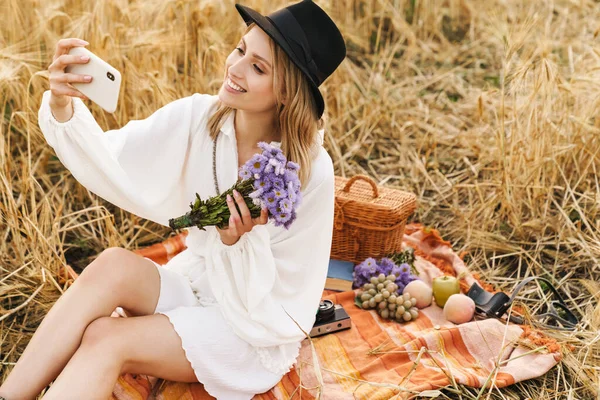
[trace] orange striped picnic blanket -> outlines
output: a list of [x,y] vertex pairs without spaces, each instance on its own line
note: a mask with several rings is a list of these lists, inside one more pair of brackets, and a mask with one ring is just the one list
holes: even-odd
[[[434,396],[436,390],[461,384],[476,387],[490,386],[504,387],[513,383],[543,375],[560,361],[560,347],[539,333],[517,325],[504,323],[495,319],[482,319],[456,326],[444,319],[441,309],[435,304],[421,311],[419,318],[404,324],[382,319],[373,311],[363,310],[354,305],[355,291],[337,293],[325,291],[323,297],[342,305],[351,317],[352,325],[351,329],[304,341],[297,362],[292,370],[269,392],[257,395],[254,399],[314,399],[320,396],[324,399],[371,399],[409,398],[419,394]],[[407,226],[403,244],[414,248],[417,256],[415,263],[421,279],[429,283],[436,276],[443,274],[459,275],[463,291],[475,280],[486,285],[469,272],[462,260],[440,236],[438,232],[416,224]],[[203,400],[212,399],[200,383],[182,383],[160,380],[152,376],[124,374],[120,376],[112,394],[112,400],[143,400],[150,399],[167,400],[184,399]],[[162,264],[185,248],[185,235],[181,234],[162,243],[136,251],[141,254]],[[114,317],[121,316],[115,310]]]

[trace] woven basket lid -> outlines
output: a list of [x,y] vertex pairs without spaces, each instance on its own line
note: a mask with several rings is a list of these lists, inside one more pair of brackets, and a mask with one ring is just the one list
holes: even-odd
[[404,223],[416,208],[416,196],[412,193],[400,190],[378,186],[370,177],[363,175],[358,175],[349,179],[337,176],[335,177],[336,197],[336,211],[335,222],[336,228],[340,229],[343,223],[375,230],[389,230]]

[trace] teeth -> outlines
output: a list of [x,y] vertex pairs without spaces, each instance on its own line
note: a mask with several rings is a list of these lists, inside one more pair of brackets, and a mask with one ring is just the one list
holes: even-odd
[[234,83],[228,78],[227,81],[228,86],[229,86],[235,90],[239,91],[240,92],[246,92],[246,90],[245,90]]

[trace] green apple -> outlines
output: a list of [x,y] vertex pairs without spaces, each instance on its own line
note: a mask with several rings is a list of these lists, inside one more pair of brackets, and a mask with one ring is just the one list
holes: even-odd
[[437,305],[443,308],[446,302],[451,295],[460,293],[460,287],[458,279],[454,277],[450,276],[440,276],[433,279],[432,287],[433,293],[434,298]]

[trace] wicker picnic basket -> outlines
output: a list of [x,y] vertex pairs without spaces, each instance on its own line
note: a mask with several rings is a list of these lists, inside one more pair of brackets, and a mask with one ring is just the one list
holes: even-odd
[[358,175],[349,179],[337,176],[335,178],[336,193],[335,198],[334,227],[331,258],[359,263],[370,257],[378,258],[400,250],[405,226],[408,218],[414,211],[416,207],[416,196],[411,193],[395,189],[380,187],[369,177],[362,175]]

